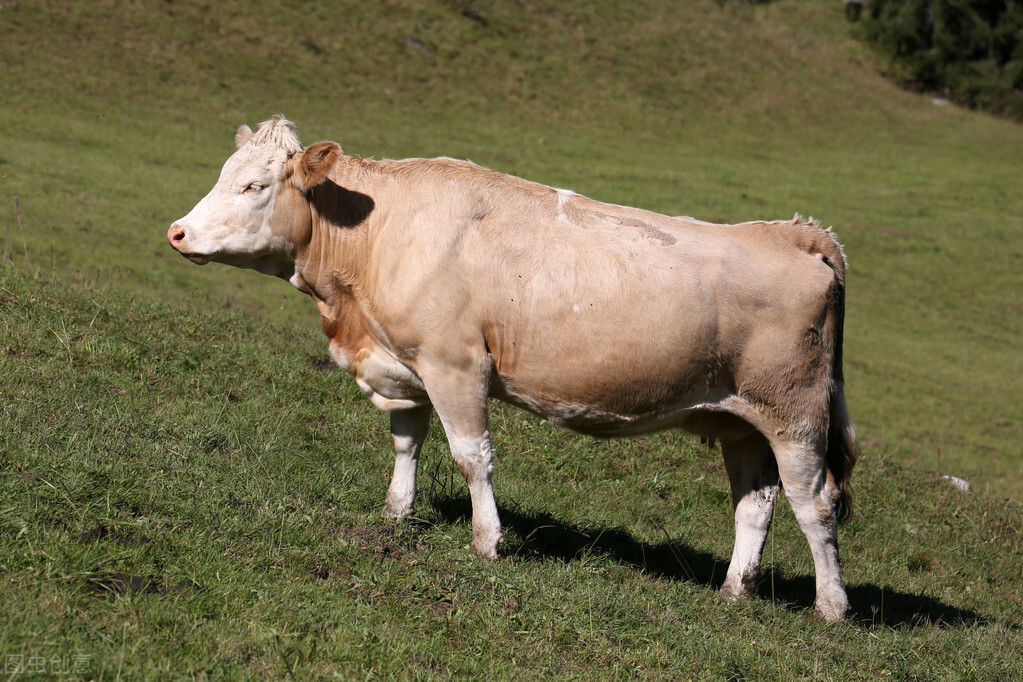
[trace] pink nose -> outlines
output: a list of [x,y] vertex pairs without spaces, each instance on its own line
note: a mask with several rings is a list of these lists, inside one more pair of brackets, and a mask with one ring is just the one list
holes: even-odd
[[170,244],[175,248],[177,248],[180,242],[184,241],[186,234],[185,229],[174,222],[169,228],[167,234],[167,238]]

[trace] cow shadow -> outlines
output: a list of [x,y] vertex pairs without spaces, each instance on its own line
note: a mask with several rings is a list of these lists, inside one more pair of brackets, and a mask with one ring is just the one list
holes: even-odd
[[340,229],[354,227],[364,222],[375,208],[375,202],[370,196],[341,187],[328,178],[312,189],[309,196],[316,205],[317,210],[330,224]]
[[[606,556],[619,563],[636,567],[655,579],[684,581],[717,590],[723,582],[729,559],[698,550],[679,540],[652,543],[639,540],[622,528],[581,526],[564,522],[545,512],[525,512],[499,506],[499,511],[506,534],[506,542],[501,548],[502,554],[531,560],[573,562],[595,555]],[[994,623],[994,620],[970,610],[952,606],[932,597],[908,593],[875,584],[847,585],[852,610],[847,617],[851,622],[867,627],[958,627]],[[794,612],[813,608],[816,581],[812,575],[791,576],[776,570],[763,576],[758,587],[758,595]],[[465,496],[444,496],[432,499],[432,505],[446,522],[469,522],[471,518],[471,502]],[[1019,629],[1017,624],[1002,623],[1010,628]]]

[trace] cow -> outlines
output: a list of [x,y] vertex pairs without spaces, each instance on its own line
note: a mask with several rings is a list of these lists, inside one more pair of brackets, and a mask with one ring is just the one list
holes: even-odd
[[253,130],[242,125],[216,185],[188,214],[171,225],[166,235],[172,248],[198,265],[214,261],[278,276],[314,299],[333,360],[350,373],[375,407],[388,412],[396,462],[382,512],[397,519],[411,512],[415,495],[417,463],[434,410],[440,418],[454,460],[468,484],[472,508],[472,554],[493,559],[503,536],[492,488],[493,449],[488,424],[488,397],[510,403],[572,430],[598,437],[630,436],[677,428],[720,443],[734,507],[735,545],[720,594],[729,601],[752,594],[779,489],[783,489],[811,549],[816,575],[815,616],[841,622],[849,607],[837,546],[837,524],[851,514],[850,474],[856,459],[855,431],[845,405],[842,356],[846,261],[832,232],[803,219],[721,225],[606,203],[450,158],[371,160],[346,155],[335,141],[301,146],[294,124],[279,116]]

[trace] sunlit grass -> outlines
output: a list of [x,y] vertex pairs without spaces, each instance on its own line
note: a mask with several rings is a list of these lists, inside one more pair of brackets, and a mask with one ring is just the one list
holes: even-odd
[[854,613],[847,626],[824,627],[812,619],[813,572],[806,544],[786,504],[780,504],[767,552],[761,596],[745,604],[725,604],[713,592],[723,578],[732,537],[727,485],[718,454],[675,434],[633,441],[599,441],[575,436],[514,410],[495,407],[493,427],[498,453],[494,479],[506,537],[501,561],[487,562],[469,557],[468,496],[436,423],[424,456],[419,504],[412,520],[394,525],[379,516],[391,461],[386,422],[339,370],[323,372],[321,343],[314,333],[232,312],[134,300],[115,287],[93,287],[17,274],[8,266],[0,277],[2,323],[0,439],[0,573],[5,581],[0,650],[5,655],[85,657],[91,676],[284,676],[381,675],[602,676],[608,672],[669,678],[735,675],[869,677],[884,669],[906,675],[999,677],[1014,669],[1019,648],[1020,511],[915,472],[871,448],[856,474],[857,515],[840,535]]
[[[868,51],[849,38],[840,3],[533,4],[403,2],[330,6],[99,2],[82,5],[58,2],[0,4],[0,249],[0,592],[0,655],[38,655],[90,666],[80,677],[484,677],[820,678],[933,677],[992,679],[1015,675],[1020,642],[1022,412],[1019,403],[1021,160],[1022,128],[905,93],[883,80]],[[213,185],[240,123],[254,125],[280,111],[298,123],[304,141],[335,138],[349,154],[377,157],[450,155],[613,202],[719,221],[811,215],[835,227],[850,259],[846,353],[847,393],[866,449],[853,478],[858,514],[839,537],[856,618],[829,629],[809,620],[812,571],[807,545],[783,503],[772,531],[761,598],[738,606],[716,600],[733,536],[721,457],[676,434],[634,441],[598,442],[573,436],[509,408],[495,407],[496,488],[506,532],[503,559],[491,564],[470,559],[466,491],[436,424],[428,444],[415,520],[392,526],[378,516],[392,460],[385,422],[343,374],[317,369],[326,354],[312,304],[284,282],[220,266],[195,267],[169,251],[163,233]],[[939,477],[945,472],[970,479],[974,489],[964,494]]]

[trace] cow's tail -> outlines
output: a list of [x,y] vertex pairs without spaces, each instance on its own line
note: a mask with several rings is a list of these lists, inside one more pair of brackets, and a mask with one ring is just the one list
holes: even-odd
[[851,519],[853,506],[849,480],[858,455],[855,428],[847,412],[842,384],[838,381],[832,393],[830,411],[830,421],[826,457],[827,466],[838,492],[835,507],[838,522],[843,523]]
[[837,493],[835,500],[835,508],[838,522],[843,523],[851,518],[853,506],[849,480],[858,455],[855,427],[848,414],[844,392],[844,378],[842,362],[842,351],[844,331],[845,296],[845,259],[838,242],[832,239],[832,248],[837,249],[837,253],[831,255],[829,264],[835,271],[835,279],[829,296],[830,312],[832,323],[834,348],[830,402],[830,414],[826,456],[826,464]]

